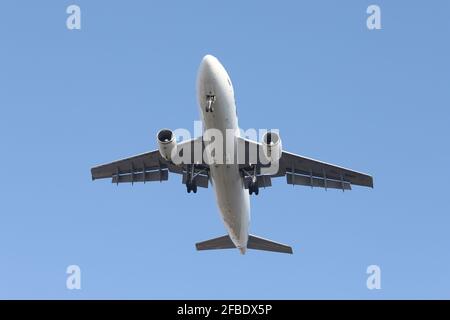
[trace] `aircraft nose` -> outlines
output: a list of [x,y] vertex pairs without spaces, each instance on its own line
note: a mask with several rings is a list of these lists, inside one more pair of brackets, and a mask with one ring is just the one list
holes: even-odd
[[213,97],[212,103],[215,101],[216,91],[221,85],[222,72],[222,68],[220,63],[217,58],[209,54],[204,56],[201,62],[198,70],[197,79],[197,92],[199,104],[204,108],[206,107],[205,103],[208,103],[208,96]]
[[207,67],[212,67],[212,66],[217,60],[218,59],[209,54],[208,54],[204,56],[202,60],[202,64]]
[[200,69],[202,74],[206,77],[209,78],[214,75],[217,63],[217,58],[214,57],[214,56],[207,54],[209,55],[205,55],[202,60]]

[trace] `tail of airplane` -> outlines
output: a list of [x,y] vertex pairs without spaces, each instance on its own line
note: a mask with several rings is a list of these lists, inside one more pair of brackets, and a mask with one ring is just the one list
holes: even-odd
[[[260,250],[276,252],[292,254],[293,252],[292,248],[289,246],[251,235],[249,235],[247,246],[248,249]],[[196,249],[199,250],[229,249],[236,247],[228,235],[208,240],[202,242],[196,243]],[[242,253],[245,253],[245,248],[239,248]]]

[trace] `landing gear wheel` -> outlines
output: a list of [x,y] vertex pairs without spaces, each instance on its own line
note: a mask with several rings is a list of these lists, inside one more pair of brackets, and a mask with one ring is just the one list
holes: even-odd
[[190,182],[186,183],[187,192],[190,193],[191,193],[191,190],[193,193],[197,193],[197,185],[194,183],[188,183]]
[[250,183],[248,190],[249,190],[249,194],[252,195],[254,193],[256,195],[260,194],[259,193],[259,187],[257,185],[251,184]]

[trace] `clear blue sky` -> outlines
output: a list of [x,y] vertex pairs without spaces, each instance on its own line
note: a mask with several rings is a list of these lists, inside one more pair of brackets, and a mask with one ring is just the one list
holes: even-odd
[[[366,298],[450,298],[449,122],[450,116],[450,5],[448,1],[72,1],[11,1],[2,1],[0,13],[0,168],[0,298]],[[279,128],[286,150],[373,174],[375,189],[356,188],[346,193],[288,186],[283,178],[252,200],[252,233],[294,246],[294,256],[253,251],[242,257],[237,250],[196,252],[193,243],[226,234],[211,189],[188,195],[179,175],[171,175],[167,183],[114,186],[108,180],[91,182],[89,167],[156,148],[155,133],[161,128],[193,128],[193,120],[199,119],[195,94],[196,71],[203,55],[209,53],[218,57],[226,67],[235,86],[240,125],[244,128]],[[366,7],[374,2],[381,6],[383,30],[369,31],[366,27]],[[82,290],[66,290],[66,266],[77,263],[82,269]],[[66,30],[66,6],[75,3],[82,9],[82,30]],[[366,268],[375,263],[382,269],[381,291],[366,289]]]

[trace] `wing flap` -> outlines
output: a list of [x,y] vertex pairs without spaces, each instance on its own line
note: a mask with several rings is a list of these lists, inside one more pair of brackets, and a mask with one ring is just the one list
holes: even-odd
[[124,175],[114,175],[112,178],[112,183],[128,183],[139,182],[162,181],[167,181],[168,179],[168,171],[169,170],[165,169],[164,170],[160,170],[147,172],[133,173]]
[[346,181],[339,181],[327,179],[320,178],[316,178],[311,176],[300,175],[287,173],[286,176],[288,184],[297,185],[302,185],[314,187],[329,188],[339,189],[346,190],[351,190],[351,184]]

